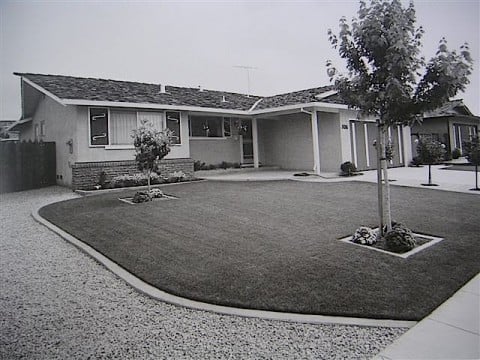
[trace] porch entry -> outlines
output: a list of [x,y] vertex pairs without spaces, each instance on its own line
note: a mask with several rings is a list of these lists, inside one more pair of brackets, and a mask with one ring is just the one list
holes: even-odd
[[[377,123],[364,121],[350,120],[350,129],[352,160],[355,164],[358,170],[369,170],[377,168],[377,153],[376,148],[374,145],[377,135]],[[404,158],[403,139],[403,135],[402,126],[393,126],[388,129],[387,138],[391,140],[393,145],[393,159],[387,162],[389,167],[397,167],[404,166],[405,162]]]
[[251,119],[242,119],[241,122],[241,126],[239,130],[242,136],[240,137],[241,165],[253,165],[253,144],[252,127],[252,123]]

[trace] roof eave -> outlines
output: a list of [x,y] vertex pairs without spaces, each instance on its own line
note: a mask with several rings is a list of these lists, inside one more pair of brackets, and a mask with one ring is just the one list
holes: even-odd
[[40,92],[51,98],[55,101],[64,106],[66,105],[63,101],[63,100],[58,97],[44,88],[38,85],[32,81],[27,78],[23,76],[21,76],[22,81],[26,83]]

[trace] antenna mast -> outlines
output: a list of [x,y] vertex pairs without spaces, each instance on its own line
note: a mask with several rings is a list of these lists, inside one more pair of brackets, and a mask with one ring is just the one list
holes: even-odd
[[233,67],[243,69],[246,71],[247,77],[247,97],[251,96],[250,95],[250,70],[254,70],[258,69],[257,67],[242,65],[237,65]]

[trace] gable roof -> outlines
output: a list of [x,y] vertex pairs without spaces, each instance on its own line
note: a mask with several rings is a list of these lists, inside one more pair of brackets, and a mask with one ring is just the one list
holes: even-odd
[[[68,76],[25,73],[14,73],[60,101],[67,104],[81,104],[81,102],[103,102],[137,104],[144,104],[191,107],[246,112],[321,102],[335,104],[342,104],[339,97],[333,92],[331,86],[326,86],[266,97],[255,96],[222,91],[208,90],[201,90],[196,88],[165,86],[165,92],[162,93],[160,84],[155,84]],[[322,94],[326,96],[315,97]]]
[[92,78],[86,78],[58,75],[51,75],[24,73],[13,73],[32,82],[60,99],[73,100],[105,101],[123,103],[154,104],[188,106],[194,106],[210,108],[240,110],[248,110],[261,98],[256,96],[250,96],[228,92],[205,90],[201,91],[197,88],[166,86],[166,93],[161,92],[160,84],[153,84]]

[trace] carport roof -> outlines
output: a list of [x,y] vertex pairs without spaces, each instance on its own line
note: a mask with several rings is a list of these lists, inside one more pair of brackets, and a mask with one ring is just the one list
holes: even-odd
[[82,104],[82,102],[116,103],[120,104],[151,104],[156,106],[163,105],[171,107],[195,107],[209,109],[249,112],[256,110],[264,110],[282,107],[316,103],[320,102],[330,104],[343,104],[338,95],[332,91],[332,86],[319,87],[272,96],[264,97],[229,92],[185,87],[165,86],[165,91],[161,92],[161,85],[137,82],[92,78],[75,77],[71,76],[27,73],[14,73],[39,89],[67,104]]

